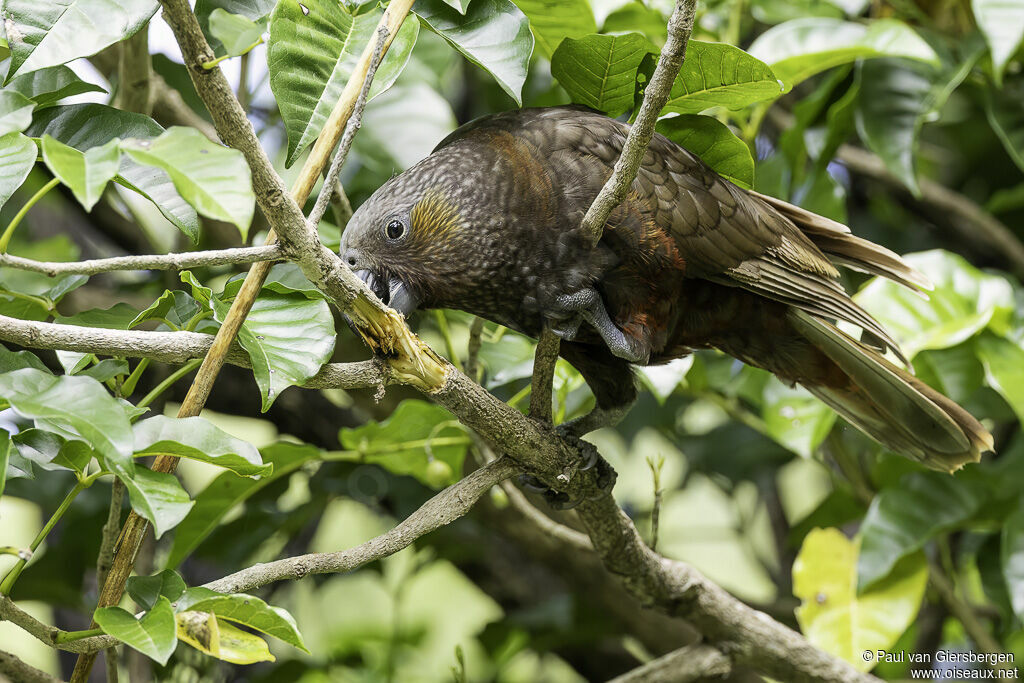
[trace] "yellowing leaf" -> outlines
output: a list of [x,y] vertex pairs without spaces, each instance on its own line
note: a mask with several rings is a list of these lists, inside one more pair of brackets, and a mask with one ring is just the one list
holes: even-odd
[[793,567],[794,594],[802,601],[796,615],[802,631],[812,644],[851,663],[856,668],[865,672],[874,666],[874,657],[864,661],[863,652],[890,649],[916,617],[928,578],[927,564],[923,553],[917,552],[901,560],[889,575],[861,595],[856,595],[857,579],[856,572],[859,541],[850,541],[836,528],[819,529],[810,532],[805,539]]
[[178,639],[209,655],[233,664],[251,664],[263,661],[275,661],[275,657],[270,653],[266,641],[254,634],[242,630],[208,612],[186,611],[176,615]]

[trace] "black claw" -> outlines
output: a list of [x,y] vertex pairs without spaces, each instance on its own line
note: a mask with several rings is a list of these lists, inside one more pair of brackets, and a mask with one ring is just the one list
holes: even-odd
[[535,493],[546,494],[552,490],[544,484],[535,476],[526,474],[522,474],[517,479],[519,486],[528,491]]

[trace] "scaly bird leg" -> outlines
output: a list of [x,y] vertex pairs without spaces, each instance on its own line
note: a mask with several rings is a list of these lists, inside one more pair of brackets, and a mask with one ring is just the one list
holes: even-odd
[[571,294],[559,296],[555,303],[560,313],[566,314],[577,313],[578,317],[559,315],[553,316],[555,320],[563,321],[559,327],[553,327],[552,331],[561,338],[571,342],[578,332],[580,319],[587,322],[595,328],[610,350],[616,356],[635,364],[646,364],[649,359],[651,351],[650,347],[642,341],[625,334],[611,319],[598,292],[592,288],[585,288]]

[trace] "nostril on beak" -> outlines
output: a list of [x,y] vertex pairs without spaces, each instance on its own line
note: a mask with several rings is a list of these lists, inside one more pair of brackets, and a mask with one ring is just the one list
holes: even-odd
[[354,267],[356,264],[356,260],[354,256],[349,256],[348,259],[348,265]]
[[358,252],[353,249],[347,249],[344,255],[345,260],[349,266],[354,268],[358,262]]

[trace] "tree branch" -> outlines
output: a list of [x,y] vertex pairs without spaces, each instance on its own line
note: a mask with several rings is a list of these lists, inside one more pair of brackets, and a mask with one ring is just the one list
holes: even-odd
[[0,594],[0,620],[8,621],[15,625],[50,647],[67,651],[80,653],[96,651],[117,644],[117,640],[109,636],[99,636],[65,642],[58,642],[58,637],[69,632],[39,621],[26,612],[20,609],[8,596]]
[[323,183],[322,188],[308,219],[313,226],[318,225],[326,211],[336,186],[340,188],[339,174],[351,148],[355,136],[361,126],[363,114],[372,82],[383,55],[384,48],[389,36],[389,32],[386,26],[380,26],[377,31],[373,50],[362,85],[353,107],[352,113],[345,126],[342,137]]
[[705,644],[695,644],[681,648],[611,680],[607,683],[691,683],[709,678],[726,676],[731,672],[732,666],[727,656],[717,649]]
[[0,678],[5,678],[15,683],[60,683],[60,679],[29,665],[11,653],[0,651]]
[[76,262],[55,262],[39,261],[0,253],[0,266],[41,273],[53,277],[61,275],[78,274],[92,275],[114,271],[137,270],[183,270],[191,268],[244,264],[266,261],[275,261],[283,259],[283,251],[278,244],[263,246],[247,247],[155,255],[133,255],[100,259],[93,259]]
[[623,145],[621,153],[612,173],[587,211],[581,226],[583,233],[591,238],[593,246],[599,242],[609,215],[625,198],[636,177],[654,133],[657,120],[668,99],[673,84],[683,63],[695,16],[696,0],[677,0],[668,24],[668,36],[651,79],[646,88],[640,109]]
[[408,517],[388,532],[351,549],[328,553],[312,553],[256,565],[209,583],[204,587],[220,592],[228,593],[250,591],[276,581],[302,578],[310,574],[349,572],[365,564],[391,555],[405,548],[422,536],[465,515],[483,494],[491,488],[519,471],[518,467],[511,459],[503,458],[486,465],[435,495]]
[[[875,679],[816,649],[796,633],[737,601],[687,565],[662,558],[645,546],[635,528],[609,495],[599,490],[596,471],[579,472],[567,482],[557,482],[557,476],[581,458],[577,446],[559,438],[553,429],[528,419],[453,368],[410,332],[401,316],[383,306],[335,255],[322,246],[274,171],[218,69],[201,73],[201,63],[209,57],[209,50],[185,0],[164,0],[165,16],[177,36],[198,91],[210,109],[224,142],[242,151],[249,162],[259,203],[285,250],[301,266],[307,277],[339,305],[374,351],[383,352],[396,379],[419,388],[502,452],[508,453],[549,486],[555,486],[575,499],[588,499],[578,508],[594,545],[608,570],[623,577],[624,585],[645,604],[657,606],[672,615],[688,617],[700,625],[712,640],[738,662],[785,681],[870,681]],[[675,27],[684,24],[677,9]],[[397,8],[394,0],[387,11]]]
[[117,107],[127,111],[150,115],[153,106],[152,65],[148,39],[148,27],[144,27],[131,37],[118,44],[118,82]]
[[[0,340],[20,345],[27,348],[74,351],[121,357],[146,358],[173,364],[181,364],[206,354],[215,339],[213,335],[191,332],[167,332],[108,329],[27,321],[0,315]],[[360,362],[324,364],[318,373],[305,382],[302,386],[315,389],[336,388],[372,388],[393,383],[385,364],[374,360]],[[250,356],[236,343],[228,354],[227,362],[240,367],[251,368]]]
[[552,423],[552,390],[554,371],[558,358],[560,343],[559,338],[548,329],[544,329],[541,334],[536,349],[531,384],[531,390],[529,414],[531,418],[548,424]]

